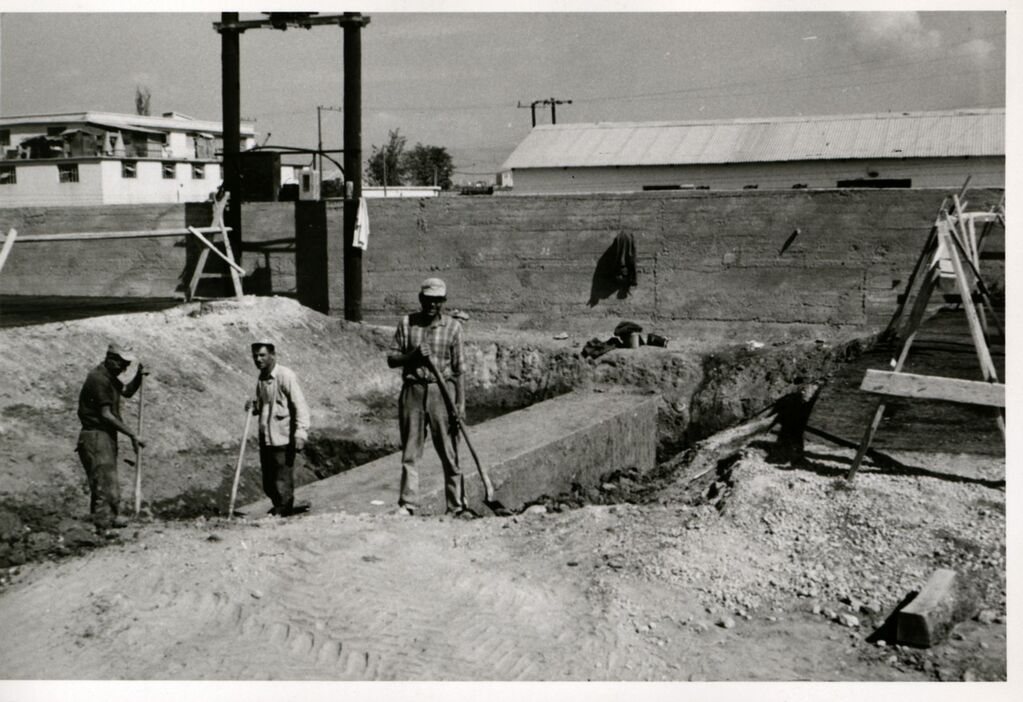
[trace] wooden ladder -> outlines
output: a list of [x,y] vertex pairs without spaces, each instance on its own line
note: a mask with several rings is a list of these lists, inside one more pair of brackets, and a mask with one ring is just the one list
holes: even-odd
[[[921,267],[926,266],[922,281],[911,311],[905,337],[899,353],[891,362],[891,371],[867,370],[859,389],[881,395],[846,477],[853,479],[871,445],[886,408],[886,396],[942,400],[994,407],[995,421],[1005,440],[1005,385],[999,382],[987,341],[989,323],[995,324],[1004,339],[1005,334],[989,291],[978,271],[983,241],[994,223],[1005,224],[1003,202],[989,212],[966,213],[960,199],[965,193],[965,185],[960,195],[952,195],[951,213],[944,201],[907,285],[906,292],[885,334],[895,329]],[[924,317],[929,300],[943,280],[954,284],[965,313],[983,380],[977,381],[904,373],[902,369]],[[976,222],[985,222],[985,227],[978,237]],[[975,287],[979,295],[972,294]]]

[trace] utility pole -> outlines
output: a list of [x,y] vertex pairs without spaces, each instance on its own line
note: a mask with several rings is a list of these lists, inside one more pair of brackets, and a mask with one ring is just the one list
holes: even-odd
[[[546,105],[550,105],[551,109],[551,116],[552,124],[556,124],[556,105],[567,104],[572,104],[572,100],[563,100],[552,97],[551,98],[533,101],[528,105],[531,111],[532,125],[534,128],[536,125],[536,106],[539,104]],[[518,101],[517,108],[525,108],[527,106]]]
[[241,191],[240,156],[240,31],[234,27],[239,20],[239,12],[223,12],[221,17],[224,28],[220,30],[222,45],[222,70],[223,152],[222,161],[224,189],[230,194],[225,213],[225,224],[230,228],[229,237],[234,251],[238,252],[238,259],[242,256],[241,214],[243,195]]
[[541,103],[541,100],[535,100],[528,105],[524,105],[520,102],[517,103],[517,108],[524,108],[528,107],[531,111],[531,115],[532,127],[536,127],[536,105]]
[[556,124],[556,105],[561,104],[572,104],[572,100],[561,100],[552,97],[548,99],[543,101],[543,104],[549,104],[551,108],[552,124]]
[[343,279],[345,320],[357,322],[362,322],[362,249],[354,246],[355,226],[362,192],[362,169],[361,38],[362,22],[358,21],[362,16],[357,13],[343,13],[353,21],[343,24],[343,139],[343,161],[345,182],[343,216],[344,254],[344,274]]

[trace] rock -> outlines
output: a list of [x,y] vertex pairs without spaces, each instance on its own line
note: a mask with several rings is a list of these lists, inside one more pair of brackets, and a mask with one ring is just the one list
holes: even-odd
[[882,639],[878,639],[875,645],[879,648],[884,648],[886,645],[886,641]]
[[250,593],[253,598],[257,599],[261,599],[263,596],[263,594],[261,590],[255,589],[257,590],[254,590]]
[[812,614],[816,615],[820,615],[822,611],[820,604],[816,603],[815,603],[812,608],[811,610]]
[[971,669],[966,669],[962,674],[962,681],[969,682],[977,681],[977,676],[975,672]]
[[524,514],[532,515],[539,514],[546,514],[547,510],[545,505],[530,505],[524,512]]
[[700,621],[695,623],[692,627],[699,633],[706,633],[709,629],[709,625],[705,622]]
[[733,618],[726,616],[717,621],[717,626],[727,629],[731,629],[735,627],[735,621]]
[[848,613],[841,613],[836,620],[844,626],[852,628],[859,627],[860,623],[857,617]]
[[977,614],[975,618],[978,622],[985,624],[990,624],[994,623],[997,617],[997,613],[993,610],[989,609],[984,609]]
[[0,541],[14,541],[20,539],[24,533],[24,524],[18,515],[13,512],[6,509],[0,509]]
[[880,604],[875,601],[869,601],[871,602],[864,603],[860,605],[860,611],[865,614],[876,615],[880,613],[881,609]]

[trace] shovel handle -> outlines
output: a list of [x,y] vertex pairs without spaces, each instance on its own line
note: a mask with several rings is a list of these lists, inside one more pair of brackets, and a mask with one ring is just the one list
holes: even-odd
[[240,475],[252,417],[251,409],[246,408],[246,419],[243,432],[239,454],[233,479],[227,518],[229,520],[233,517],[236,498],[240,479]]
[[429,355],[424,357],[425,364],[435,379],[449,414],[457,424],[471,454],[485,489],[485,498],[488,502],[493,500],[494,490],[488,475],[483,468],[462,421],[458,416],[456,409],[445,382]]
[[[141,510],[141,503],[142,499],[141,484],[142,458],[142,447],[136,441],[135,463],[134,504],[134,516],[138,517]],[[139,401],[136,436],[141,437],[143,428],[143,419],[144,399],[143,390],[144,384],[140,378],[139,389]]]

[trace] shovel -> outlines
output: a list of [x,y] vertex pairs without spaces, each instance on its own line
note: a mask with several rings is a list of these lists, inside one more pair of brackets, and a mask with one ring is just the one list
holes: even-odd
[[495,499],[493,486],[487,473],[480,462],[463,423],[458,417],[457,411],[444,380],[430,357],[424,355],[423,358],[428,369],[435,378],[446,407],[453,421],[459,428],[474,461],[485,490],[484,505],[490,509],[496,516],[511,516],[513,513],[499,501]]
[[240,449],[233,480],[230,498],[228,515],[227,517],[229,521],[235,515],[235,503],[240,479],[240,475],[252,417],[252,411],[246,406],[246,417]]
[[[142,448],[138,445],[135,454],[134,511],[134,515],[137,519],[141,510],[142,495],[141,488],[142,466]],[[139,400],[137,424],[137,436],[142,436],[143,424],[143,401],[144,377],[150,374],[147,372],[142,372],[138,390],[139,396]]]

